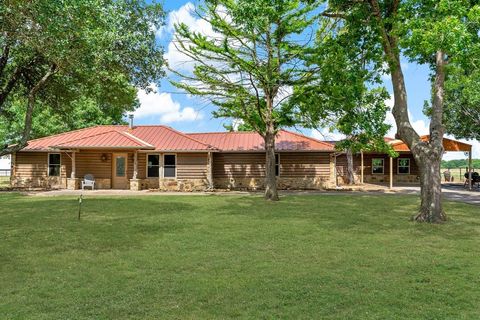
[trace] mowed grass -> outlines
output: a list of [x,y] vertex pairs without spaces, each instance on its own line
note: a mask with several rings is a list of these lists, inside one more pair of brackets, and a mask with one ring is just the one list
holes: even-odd
[[224,319],[231,318],[256,319],[480,319],[480,207],[448,202],[446,208],[451,220],[443,225],[416,224],[408,220],[419,204],[416,197],[392,195],[324,195],[286,196],[276,204],[255,196],[150,196],[131,198],[84,197],[82,221],[76,220],[78,205],[76,199],[69,197],[30,197],[9,193],[0,194],[0,319]]

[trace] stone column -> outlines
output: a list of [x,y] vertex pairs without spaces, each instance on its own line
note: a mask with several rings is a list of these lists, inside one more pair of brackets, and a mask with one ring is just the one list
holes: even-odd
[[71,159],[72,165],[71,173],[70,178],[67,178],[67,189],[70,190],[74,190],[79,189],[79,179],[76,178],[76,152],[74,151],[72,151]]
[[208,185],[208,189],[213,189],[213,156],[211,152],[208,152],[207,159],[207,175]]
[[138,151],[135,150],[134,153],[133,173],[132,179],[130,179],[130,190],[135,191],[139,191],[140,189],[140,184],[138,178],[137,180],[138,172]]

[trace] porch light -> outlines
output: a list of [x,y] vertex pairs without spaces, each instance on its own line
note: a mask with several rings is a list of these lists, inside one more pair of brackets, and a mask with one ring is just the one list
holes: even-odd
[[107,160],[107,156],[105,153],[101,155],[101,161],[104,162]]

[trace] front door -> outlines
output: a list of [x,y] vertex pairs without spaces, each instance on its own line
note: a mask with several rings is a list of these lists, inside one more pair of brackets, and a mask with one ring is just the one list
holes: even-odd
[[114,189],[128,189],[127,166],[127,154],[113,154],[112,187]]

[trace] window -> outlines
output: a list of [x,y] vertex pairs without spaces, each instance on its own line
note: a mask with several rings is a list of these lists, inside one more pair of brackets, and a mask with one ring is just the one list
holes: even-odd
[[372,174],[384,174],[384,159],[380,158],[373,158],[372,161]]
[[172,178],[176,177],[176,155],[164,155],[164,177],[167,178]]
[[148,154],[150,155],[147,155],[147,177],[159,177],[159,168],[160,160],[159,155],[152,154]]
[[280,175],[280,156],[279,154],[275,154],[275,176],[279,177],[278,176]]
[[398,174],[410,174],[410,159],[406,158],[398,158]]
[[49,154],[48,155],[48,176],[60,176],[61,160],[61,155],[58,153],[51,153]]

